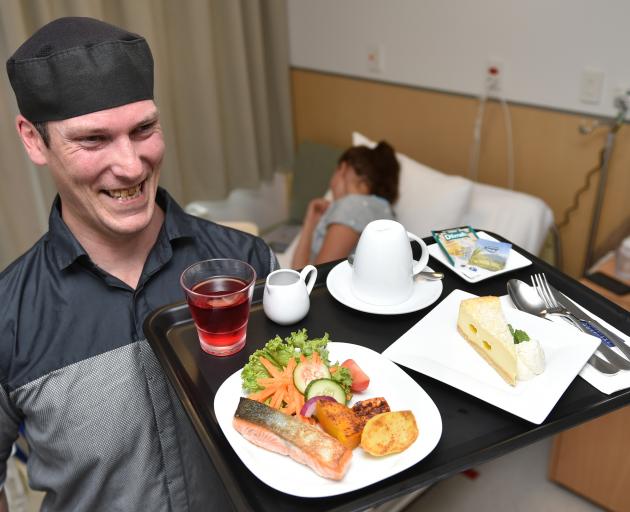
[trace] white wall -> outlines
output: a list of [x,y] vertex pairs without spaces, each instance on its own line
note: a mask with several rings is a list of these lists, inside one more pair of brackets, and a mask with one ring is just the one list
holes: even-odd
[[[619,86],[630,88],[630,1],[626,0],[289,0],[290,61],[292,66],[476,96],[481,93],[488,60],[499,60],[502,64],[502,88],[506,99],[521,103],[599,115],[615,116],[613,105],[614,92]],[[605,72],[601,103],[588,105],[579,100],[582,73],[585,68]],[[376,46],[382,48],[383,68],[381,73],[368,70],[367,59],[368,48]]]

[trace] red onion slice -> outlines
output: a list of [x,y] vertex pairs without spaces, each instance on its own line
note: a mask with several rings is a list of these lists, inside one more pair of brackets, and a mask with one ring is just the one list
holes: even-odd
[[303,416],[309,418],[314,414],[316,406],[317,401],[321,400],[328,401],[335,401],[334,397],[328,396],[315,396],[306,401],[303,407],[301,408],[300,413]]

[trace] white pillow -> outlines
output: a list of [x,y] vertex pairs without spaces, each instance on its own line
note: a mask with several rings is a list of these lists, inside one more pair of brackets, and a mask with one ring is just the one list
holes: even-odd
[[502,235],[511,242],[534,254],[539,254],[549,231],[554,222],[553,212],[549,206],[539,198],[528,194],[481,183],[474,183],[469,210],[462,219],[462,223]]
[[[456,227],[460,225],[462,217],[468,209],[471,200],[472,182],[460,176],[453,176],[442,173],[415,161],[404,154],[396,153],[400,166],[399,198],[394,207],[398,219],[405,227],[409,231],[421,237],[430,236],[432,230]],[[376,143],[359,133],[353,132],[353,145],[364,145],[370,147],[375,147]]]

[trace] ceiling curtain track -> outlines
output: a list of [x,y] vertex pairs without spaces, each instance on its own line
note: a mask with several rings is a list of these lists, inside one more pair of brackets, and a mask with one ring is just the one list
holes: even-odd
[[[261,182],[271,180],[274,173],[287,171],[292,160],[293,144],[290,90],[287,9],[285,0],[133,0],[59,0],[44,2],[40,0],[3,0],[0,4],[0,54],[3,64],[27,37],[45,23],[62,16],[91,16],[143,35],[149,42],[155,61],[155,100],[160,110],[167,150],[162,168],[161,184],[183,205],[196,200],[223,199],[235,188],[257,188]],[[3,66],[0,82],[0,183],[0,269],[31,246],[47,229],[47,216],[55,191],[47,170],[33,167],[25,155],[13,126],[18,109]]]

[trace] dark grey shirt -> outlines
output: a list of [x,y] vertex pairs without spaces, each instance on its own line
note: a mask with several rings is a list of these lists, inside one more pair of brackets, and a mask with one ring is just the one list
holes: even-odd
[[276,258],[262,239],[185,214],[164,190],[159,189],[157,200],[166,213],[163,228],[147,259],[136,290],[95,266],[61,219],[59,198],[52,207],[48,233],[0,275],[0,486],[6,478],[6,462],[22,421],[25,425],[25,435],[29,445],[28,472],[32,488],[47,492],[42,507],[44,511],[197,511],[229,509],[221,483],[183,409],[146,340],[141,327],[146,316],[158,307],[185,299],[178,283],[182,270],[197,260],[220,257],[235,257],[252,263],[260,279],[276,268]]

